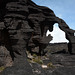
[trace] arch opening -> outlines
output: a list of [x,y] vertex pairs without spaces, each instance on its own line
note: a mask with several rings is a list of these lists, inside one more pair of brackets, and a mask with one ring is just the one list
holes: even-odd
[[66,43],[70,42],[65,38],[65,32],[61,30],[58,26],[58,23],[55,23],[53,29],[53,30],[54,31],[50,32],[49,31],[48,29],[46,35],[47,37],[50,33],[51,34],[51,35],[53,38],[53,40],[48,43],[61,43],[68,42]]

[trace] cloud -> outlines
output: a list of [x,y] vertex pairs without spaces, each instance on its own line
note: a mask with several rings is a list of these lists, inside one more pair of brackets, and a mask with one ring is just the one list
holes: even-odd
[[57,27],[59,26],[54,25],[54,29],[53,32],[49,32],[49,29],[47,32],[46,36],[48,36],[48,34],[52,34],[50,35],[53,36],[53,40],[49,42],[51,43],[55,43],[64,42],[68,42],[68,41],[65,37],[65,33],[61,30]]

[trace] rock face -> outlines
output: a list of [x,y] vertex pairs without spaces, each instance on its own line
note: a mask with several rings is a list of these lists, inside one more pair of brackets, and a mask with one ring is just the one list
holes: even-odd
[[[52,40],[52,36],[51,35],[47,36],[46,35],[47,30],[51,31],[52,33],[53,29],[53,25],[56,23],[60,24],[59,25],[59,28],[65,32],[65,35],[68,40],[69,40],[69,45],[68,43],[69,50],[67,50],[71,53],[75,52],[74,49],[75,51],[75,35],[74,37],[75,30],[70,29],[66,23],[61,19],[56,16],[55,16],[54,12],[50,9],[46,7],[36,5],[35,3],[30,0],[1,0],[0,3],[0,45],[4,45],[6,47],[9,52],[14,63],[13,66],[14,72],[13,70],[12,74],[17,75],[16,73],[19,73],[19,75],[23,75],[25,73],[24,70],[23,68],[22,70],[22,66],[25,65],[28,67],[31,67],[28,63],[26,59],[27,59],[26,52],[27,49],[32,52],[32,49],[36,48],[34,47],[39,47],[39,53],[37,54],[41,55],[44,54],[44,50],[49,42],[50,41]],[[3,72],[3,75],[5,75],[5,72],[9,72],[8,71],[10,68],[10,72],[6,75],[10,75],[11,70],[12,72],[12,67],[7,69]],[[21,63],[19,64],[21,68],[19,69],[21,70],[15,71],[16,70],[17,70],[18,65],[14,65],[18,63],[19,63]],[[24,73],[22,74],[21,74],[17,71],[24,71],[20,73]],[[28,72],[27,72],[27,75],[30,73]],[[24,63],[23,65],[20,64]],[[32,71],[31,68],[30,71]],[[22,58],[22,63],[21,61]],[[23,62],[25,61],[26,63]],[[14,67],[17,66],[16,68]]]
[[13,62],[9,52],[5,47],[1,46],[0,47],[0,66],[6,66],[4,67],[12,66]]

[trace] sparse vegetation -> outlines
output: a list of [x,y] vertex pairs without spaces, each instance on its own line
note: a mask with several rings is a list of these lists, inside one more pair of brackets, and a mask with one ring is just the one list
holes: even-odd
[[[43,59],[49,59],[45,56],[39,56],[36,54],[31,55],[29,52],[27,52],[27,55],[30,55],[32,56],[28,57],[28,61],[31,63],[37,63],[41,65],[42,67],[42,65],[47,68],[55,68],[55,67],[52,63],[52,62],[47,63],[49,64],[44,65]],[[32,57],[34,58],[31,58]]]
[[42,59],[38,57],[33,59],[32,60],[32,61],[38,63],[39,64],[43,64],[43,60],[40,60]]
[[28,51],[27,54],[28,55],[30,55],[34,58],[30,59],[32,57],[28,57],[28,61],[31,63],[34,63],[43,64],[43,60],[40,58],[42,57],[35,54],[31,55]]
[[33,54],[33,57],[37,57],[37,55],[35,54]]
[[3,66],[0,67],[0,72],[4,70],[6,68]]
[[54,68],[55,66],[51,63],[53,62],[51,62],[46,65],[50,68]]

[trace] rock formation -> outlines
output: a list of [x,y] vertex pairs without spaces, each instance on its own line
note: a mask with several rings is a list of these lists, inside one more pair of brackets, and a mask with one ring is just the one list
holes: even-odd
[[[73,53],[71,52],[75,50],[75,35],[74,37],[75,30],[70,29],[66,23],[61,19],[56,16],[52,10],[46,7],[36,5],[35,3],[30,0],[1,0],[0,3],[0,44],[5,46],[10,53],[11,57],[15,64],[19,63],[22,64],[21,60],[22,60],[24,64],[24,60],[27,63],[26,57],[27,59],[26,52],[27,48],[29,50],[32,52],[32,49],[38,46],[39,48],[39,53],[40,55],[44,54],[44,50],[49,42],[50,41],[52,40],[52,36],[51,35],[47,36],[46,35],[47,30],[51,31],[52,33],[53,29],[53,26],[56,22],[57,23],[59,24],[59,28],[65,32],[66,39],[70,40],[69,41],[68,48],[69,46],[69,52],[71,53]],[[28,64],[27,64],[27,67],[31,66]],[[23,65],[20,65],[20,67],[23,67]],[[12,73],[12,74],[16,75],[14,73],[16,73],[17,72]],[[9,70],[12,71],[12,68]],[[14,69],[18,69],[16,68],[14,67]],[[17,65],[16,65],[17,67],[19,66]],[[6,74],[9,75],[10,75],[10,74]],[[24,74],[19,74],[22,75]],[[24,65],[26,65],[25,63]],[[4,73],[3,75],[5,75]],[[28,72],[27,73],[28,75]]]

